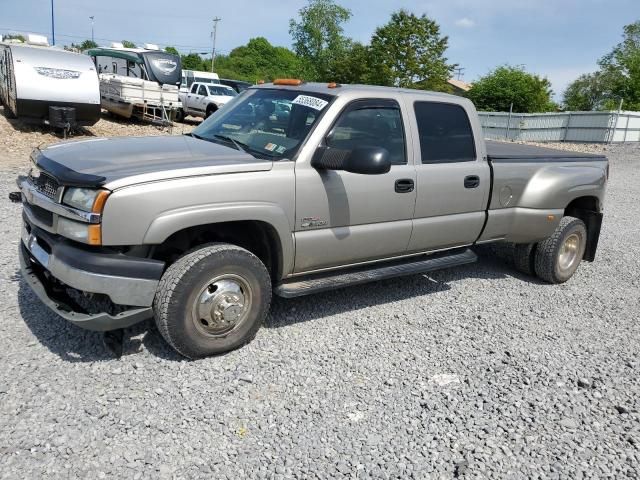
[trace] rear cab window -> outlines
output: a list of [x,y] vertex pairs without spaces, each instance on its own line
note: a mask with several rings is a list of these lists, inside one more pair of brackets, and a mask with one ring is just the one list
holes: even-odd
[[429,164],[463,162],[476,161],[475,142],[471,125],[466,110],[458,104],[423,101],[415,101],[414,106],[420,143],[422,164]]

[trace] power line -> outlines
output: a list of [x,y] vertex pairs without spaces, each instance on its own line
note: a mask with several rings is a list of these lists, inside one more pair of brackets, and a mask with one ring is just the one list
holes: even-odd
[[[131,40],[137,43],[155,43],[159,45],[170,46],[180,49],[204,51],[210,47],[198,45],[171,44],[162,42],[154,42],[147,39],[144,41],[134,38]],[[18,33],[21,31],[27,31],[30,33],[45,35],[49,35],[51,32],[46,32],[38,31],[27,28],[20,28],[0,27],[0,31],[10,33]],[[62,34],[57,31],[56,36],[71,39],[78,39],[87,40],[87,35],[67,34]],[[113,41],[113,38],[94,37],[97,40],[107,42]],[[225,53],[225,51],[217,51],[217,53]]]

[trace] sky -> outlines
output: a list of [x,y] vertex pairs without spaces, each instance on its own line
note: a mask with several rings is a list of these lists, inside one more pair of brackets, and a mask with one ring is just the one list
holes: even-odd
[[[404,8],[419,15],[425,14],[437,21],[443,33],[449,37],[448,60],[464,68],[462,79],[471,82],[499,65],[522,65],[526,70],[546,77],[551,81],[557,99],[568,84],[580,75],[597,70],[597,61],[621,40],[623,26],[640,19],[640,0],[398,0],[337,0],[339,4],[351,10],[353,16],[345,26],[345,35],[366,43],[376,28],[386,23],[393,11]],[[170,0],[54,0],[56,44],[78,43],[91,37],[91,16],[95,17],[95,40],[101,45],[126,39],[136,42],[175,46],[182,52],[210,52],[212,20],[216,16],[222,18],[218,25],[217,50],[224,54],[257,36],[266,37],[272,44],[290,47],[289,21],[306,4],[306,0],[237,0],[193,2]],[[33,32],[46,34],[51,42],[51,0],[0,0],[0,34]]]

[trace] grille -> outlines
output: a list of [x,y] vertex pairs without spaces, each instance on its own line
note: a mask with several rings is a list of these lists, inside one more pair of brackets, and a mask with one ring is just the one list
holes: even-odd
[[30,179],[37,191],[52,199],[56,199],[59,186],[58,182],[53,178],[46,174],[41,171],[39,177],[34,177],[31,173],[29,176]]

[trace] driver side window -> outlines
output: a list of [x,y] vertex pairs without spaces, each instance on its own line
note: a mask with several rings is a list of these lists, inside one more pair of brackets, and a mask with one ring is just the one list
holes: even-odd
[[207,96],[208,96],[206,88],[204,85],[200,85],[198,91],[198,95]]
[[405,138],[403,124],[399,106],[394,100],[367,100],[355,102],[348,106],[338,119],[326,140],[327,147],[345,150],[350,150],[364,146],[385,148],[389,153],[389,157],[392,165],[399,165],[407,163],[405,147]]
[[197,84],[193,84],[191,88],[191,92],[189,93],[196,94],[197,92],[198,86]]

